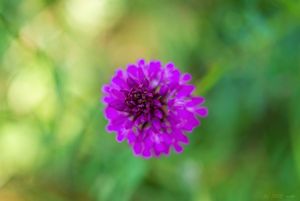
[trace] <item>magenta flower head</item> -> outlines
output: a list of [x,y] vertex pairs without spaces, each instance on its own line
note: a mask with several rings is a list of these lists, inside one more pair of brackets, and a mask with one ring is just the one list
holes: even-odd
[[126,140],[136,156],[141,156],[145,158],[149,158],[153,156],[158,157],[163,154],[169,155],[171,147],[178,153],[183,151],[182,144],[188,144],[189,140],[185,134],[191,132],[194,128],[200,125],[200,120],[196,117],[206,117],[208,114],[208,109],[202,105],[206,99],[199,96],[193,96],[192,93],[196,87],[188,83],[192,77],[189,73],[181,74],[173,63],[168,63],[164,67],[160,61],[151,61],[148,63],[143,60],[139,60],[136,64],[129,64],[126,70],[117,70],[111,81],[111,83],[103,86],[104,100],[106,105],[105,112],[105,116],[109,122],[107,126],[107,132],[116,132],[116,140],[119,142]]

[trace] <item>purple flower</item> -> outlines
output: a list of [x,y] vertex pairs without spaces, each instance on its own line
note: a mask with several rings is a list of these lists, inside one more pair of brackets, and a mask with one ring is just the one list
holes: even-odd
[[206,117],[208,114],[208,109],[201,105],[206,101],[203,97],[191,95],[196,87],[188,83],[192,77],[189,73],[182,74],[172,63],[168,63],[164,67],[160,61],[151,61],[147,64],[144,60],[140,60],[135,64],[129,64],[126,70],[117,70],[109,85],[103,85],[104,101],[106,105],[105,112],[105,116],[108,120],[107,131],[116,133],[116,140],[120,142],[127,140],[135,155],[147,158],[154,156],[158,157],[163,154],[168,155],[173,147],[178,154],[183,151],[182,144],[188,144],[189,140],[185,133],[190,132],[201,123],[197,117]]

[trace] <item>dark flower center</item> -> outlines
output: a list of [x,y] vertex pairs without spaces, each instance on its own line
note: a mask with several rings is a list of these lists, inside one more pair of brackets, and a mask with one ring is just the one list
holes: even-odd
[[149,113],[151,110],[153,100],[154,96],[152,92],[150,92],[146,89],[140,88],[132,88],[128,94],[125,100],[126,105],[130,108],[131,112],[131,114],[135,116],[136,117],[142,114],[143,113]]
[[143,86],[137,86],[130,89],[130,91],[125,90],[121,90],[124,92],[125,96],[125,102],[124,102],[127,108],[125,109],[132,118],[133,121],[137,120],[142,114],[143,116],[141,120],[140,118],[140,123],[142,123],[141,129],[142,129],[148,125],[150,123],[147,121],[154,119],[160,119],[158,120],[163,121],[166,116],[166,106],[167,108],[166,98],[164,93],[160,93],[160,88],[158,87],[151,89],[142,85]]

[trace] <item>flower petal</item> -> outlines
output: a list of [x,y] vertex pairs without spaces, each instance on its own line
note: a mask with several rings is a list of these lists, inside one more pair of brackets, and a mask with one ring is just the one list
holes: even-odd
[[140,155],[142,151],[142,144],[140,142],[136,142],[133,147],[133,151],[135,155]]
[[196,88],[192,85],[182,85],[179,91],[178,92],[176,97],[178,98],[185,97],[191,95],[191,94],[195,89]]
[[205,107],[200,107],[200,108],[196,110],[197,114],[203,118],[208,116],[208,109]]

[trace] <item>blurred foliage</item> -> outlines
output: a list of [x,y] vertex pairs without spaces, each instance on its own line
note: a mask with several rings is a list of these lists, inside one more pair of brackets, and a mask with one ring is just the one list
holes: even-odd
[[[206,0],[166,1],[114,0],[0,0],[0,197],[0,201],[124,201],[128,200],[139,201],[183,201],[187,200],[198,201],[300,200],[300,50],[300,0],[230,0],[226,1]],[[101,85],[108,81],[116,68],[134,62],[139,58],[159,59],[165,62],[172,61],[182,70],[193,74],[193,81],[197,86],[197,94],[206,96],[210,115],[190,136],[191,141],[183,154],[148,160],[133,157],[126,143],[121,144],[115,143],[114,136],[106,133],[100,98]]]

